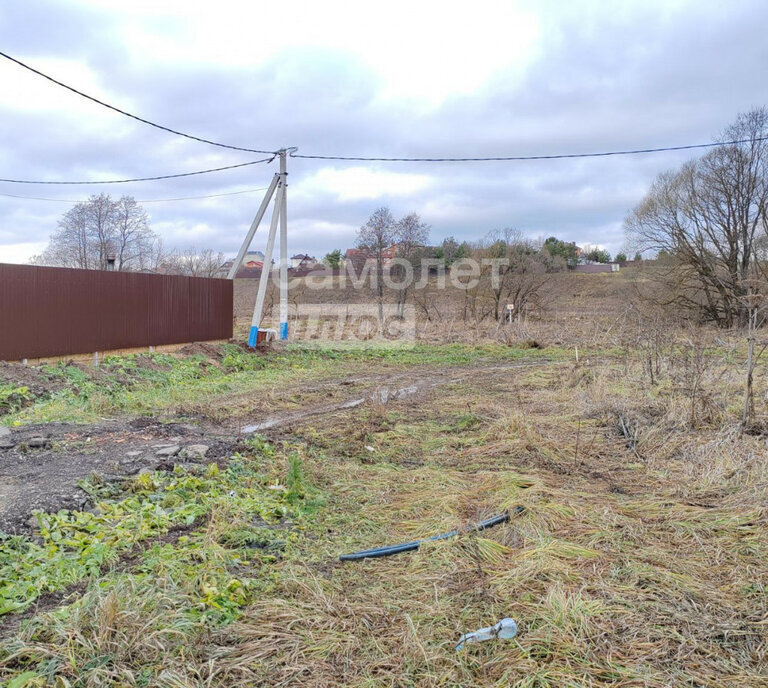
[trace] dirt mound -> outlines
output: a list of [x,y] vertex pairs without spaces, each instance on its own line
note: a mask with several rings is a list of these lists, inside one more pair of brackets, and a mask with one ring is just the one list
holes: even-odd
[[35,399],[48,395],[66,385],[62,380],[51,379],[41,368],[28,366],[18,363],[0,362],[0,387],[10,387],[17,391],[11,392],[5,396],[0,396],[0,416],[16,408],[20,408],[32,404]]
[[38,393],[43,391],[61,387],[61,383],[50,379],[44,373],[40,368],[28,366],[18,363],[10,363],[0,361],[0,384],[6,384],[18,387],[24,386],[34,393]]
[[157,359],[150,355],[140,354],[134,357],[133,362],[138,368],[156,371],[167,371],[171,369],[171,364],[166,362],[159,362]]
[[186,356],[201,355],[214,362],[220,362],[223,357],[223,353],[219,345],[205,342],[193,342],[182,347],[178,350],[178,354]]

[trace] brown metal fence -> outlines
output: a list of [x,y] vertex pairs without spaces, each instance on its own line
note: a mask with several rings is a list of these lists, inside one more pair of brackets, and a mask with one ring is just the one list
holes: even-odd
[[0,264],[0,360],[16,360],[188,342],[231,338],[233,325],[233,289],[231,280],[135,273],[98,271],[5,264]]

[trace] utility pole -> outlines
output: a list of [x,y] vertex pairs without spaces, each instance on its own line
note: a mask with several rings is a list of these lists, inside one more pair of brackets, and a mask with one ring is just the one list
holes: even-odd
[[286,159],[286,149],[280,150],[280,175],[282,179],[282,192],[280,214],[280,331],[280,339],[284,341],[288,339],[288,277],[287,273],[288,265],[287,230],[287,182]]
[[258,288],[248,340],[249,346],[254,347],[258,341],[258,334],[261,323],[266,290],[272,266],[272,256],[275,240],[277,227],[284,189],[281,182],[279,182],[276,191],[273,210],[261,276],[259,280]]
[[280,174],[276,173],[273,178],[253,221],[229,272],[227,279],[234,279],[246,253],[253,239],[255,233],[268,207],[270,201],[274,193],[280,178]]
[[246,253],[273,197],[274,201],[272,214],[262,270],[258,286],[256,299],[248,341],[249,346],[255,346],[258,340],[258,334],[262,319],[266,290],[272,266],[272,258],[279,220],[280,232],[280,256],[279,260],[280,300],[280,340],[288,340],[288,264],[287,241],[287,153],[289,149],[281,149],[278,153],[280,160],[280,171],[275,174],[258,210],[229,272],[228,279],[234,279]]

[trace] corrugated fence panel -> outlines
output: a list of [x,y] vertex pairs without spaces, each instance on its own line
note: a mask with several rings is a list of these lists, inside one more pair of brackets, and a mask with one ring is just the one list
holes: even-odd
[[86,353],[118,349],[232,338],[233,288],[230,280],[120,272],[95,271],[20,265],[0,264],[0,361]]

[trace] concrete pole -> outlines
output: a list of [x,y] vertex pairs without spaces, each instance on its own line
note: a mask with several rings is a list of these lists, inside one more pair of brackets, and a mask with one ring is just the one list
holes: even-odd
[[280,174],[282,178],[282,192],[280,216],[280,334],[280,340],[288,340],[288,276],[287,272],[288,266],[287,229],[287,182],[286,159],[286,149],[280,150]]
[[253,221],[227,277],[229,279],[234,279],[245,255],[253,239],[255,233],[266,211],[279,180],[280,175],[276,173],[273,178]]
[[262,272],[259,282],[258,289],[248,341],[249,346],[254,347],[257,341],[258,332],[261,322],[266,290],[271,270],[271,263],[275,240],[277,225],[282,205],[282,199],[284,190],[282,184],[278,184],[273,210]]

